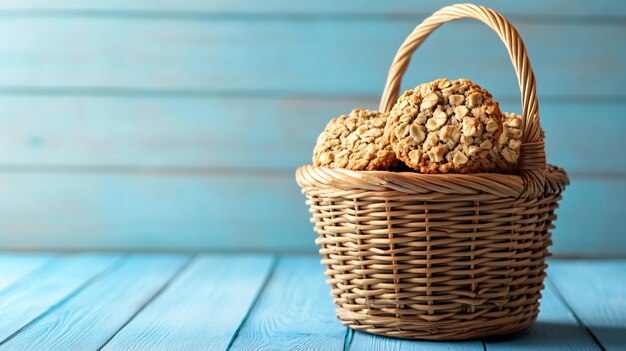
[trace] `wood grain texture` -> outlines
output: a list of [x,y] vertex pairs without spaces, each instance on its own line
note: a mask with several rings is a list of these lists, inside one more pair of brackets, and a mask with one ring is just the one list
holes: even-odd
[[112,270],[92,283],[65,303],[52,311],[3,345],[5,349],[25,350],[29,349],[44,350],[97,350],[132,318],[180,269],[190,258],[182,256],[150,255],[136,255],[124,259]]
[[506,336],[495,338],[489,338],[485,340],[485,346],[487,351],[539,350],[546,351],[569,350],[601,350],[599,346],[595,343],[590,334],[585,330],[585,326],[580,324],[564,302],[559,297],[552,284],[546,281],[546,286],[542,293],[539,317],[533,326],[526,330]]
[[[375,99],[344,98],[328,99],[311,97],[273,98],[205,97],[133,97],[0,96],[0,104],[5,112],[0,115],[0,125],[7,127],[0,129],[0,149],[12,151],[0,154],[0,170],[17,168],[32,169],[51,167],[62,170],[84,167],[106,167],[119,169],[143,167],[162,168],[176,168],[183,172],[209,168],[292,170],[301,165],[311,162],[312,149],[316,139],[329,119],[348,112],[354,107],[373,108],[377,103]],[[626,139],[620,136],[626,134],[625,103],[543,102],[541,106],[542,125],[546,133],[546,148],[549,162],[557,164],[572,173],[581,172],[596,174],[626,172]],[[502,102],[502,110],[516,112],[521,110],[517,97]],[[611,125],[603,133],[603,138],[589,138],[589,130],[595,125]],[[597,157],[598,150],[603,150],[604,157]]]
[[[204,21],[191,21],[164,18],[150,19],[109,16],[83,17],[9,16],[4,19],[0,42],[4,43],[0,63],[0,90],[5,93],[18,92],[118,92],[132,91],[217,92],[265,94],[283,94],[304,93],[328,95],[378,95],[382,91],[388,68],[400,43],[422,18],[400,21],[382,19],[374,21],[330,20],[301,21],[296,17],[261,21],[221,18]],[[626,48],[621,45],[606,45],[626,37],[626,26],[600,22],[592,25],[514,22],[525,41],[537,78],[539,96],[621,96],[622,81],[626,78]],[[488,88],[497,98],[520,95],[514,74],[505,49],[496,35],[479,23],[462,21],[445,26],[435,32],[413,58],[413,65],[404,79],[406,88],[444,76],[452,78],[467,77]],[[452,50],[456,52],[471,52],[471,55],[441,55]],[[578,68],[593,65],[593,71]]]
[[39,270],[0,293],[0,341],[0,345],[15,333],[79,290],[92,279],[113,265],[118,257],[114,255],[102,255],[86,254],[80,255],[61,256],[48,264],[43,268]]
[[444,342],[409,340],[398,339],[386,337],[360,332],[354,332],[352,341],[349,350],[352,351],[377,351],[381,350],[390,351],[420,351],[424,350],[435,351],[480,351],[484,350],[483,344],[480,340],[466,341]]
[[[164,349],[242,349],[343,350],[346,331],[335,318],[329,288],[325,283],[318,255],[282,256],[272,274],[274,260],[271,256],[251,255],[202,255],[184,266],[190,257],[179,255],[134,255],[123,257],[119,255],[81,254],[56,257],[0,293],[0,350],[40,350],[97,349],[105,335],[112,335],[130,318],[130,322],[106,345],[107,350]],[[551,260],[538,321],[528,330],[506,336],[484,340],[486,350],[599,350],[589,331],[605,350],[626,350],[626,260]],[[483,350],[481,341],[455,342],[424,342],[385,338],[357,332],[345,344],[345,350]],[[0,254],[0,271],[5,272],[20,260],[24,267],[32,267],[35,259],[49,260],[50,254],[33,254],[16,259],[14,254]],[[167,280],[183,267],[183,271],[172,280]]]
[[[259,2],[252,0],[229,1],[211,0],[188,0],[184,1],[170,0],[151,1],[147,0],[126,1],[120,0],[108,1],[101,3],[83,0],[67,0],[50,2],[45,0],[6,0],[0,3],[0,9],[7,10],[55,10],[59,11],[90,10],[102,12],[114,10],[119,11],[171,11],[175,14],[184,11],[215,13],[274,14],[337,14],[352,15],[369,14],[382,16],[389,15],[402,15],[429,14],[443,6],[452,4],[448,1],[436,0],[423,0],[418,3],[411,3],[404,0],[395,0],[380,2],[370,0],[364,1],[354,0],[337,2],[332,0],[320,0],[313,2],[305,2],[282,0],[275,0]],[[547,14],[557,14],[563,16],[622,16],[626,15],[626,7],[621,2],[612,0],[598,0],[593,2],[564,0],[528,0],[522,3],[518,2],[506,2],[495,0],[483,0],[479,3],[510,15],[520,14],[541,16]]]
[[[251,172],[245,174],[210,172],[205,174],[99,173],[6,173],[0,175],[0,206],[4,214],[0,218],[0,244],[3,249],[27,249],[35,247],[89,249],[148,249],[219,250],[316,251],[315,238],[307,208],[291,173],[261,174]],[[626,238],[620,225],[626,206],[626,180],[619,178],[586,179],[573,177],[571,186],[564,192],[553,237],[555,245],[550,250],[557,255],[620,255],[626,245]]]
[[335,317],[332,299],[329,295],[330,287],[324,284],[323,268],[319,263],[319,256],[283,256],[280,260],[270,280],[240,330],[232,345],[231,350],[343,350],[345,336],[347,331]]
[[125,327],[105,346],[103,350],[157,350],[192,349],[225,350],[230,341],[271,271],[273,260],[271,256],[249,255],[205,255],[197,258],[151,303]]
[[29,274],[33,273],[36,269],[40,268],[50,261],[55,256],[44,254],[28,254],[0,253],[0,279],[0,291],[1,291],[22,279]]
[[572,262],[555,260],[550,263],[549,277],[572,310],[581,321],[607,350],[626,350],[626,260],[602,261],[578,261]]

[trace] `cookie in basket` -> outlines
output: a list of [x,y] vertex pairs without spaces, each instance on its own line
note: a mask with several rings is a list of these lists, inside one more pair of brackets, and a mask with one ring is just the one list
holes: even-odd
[[397,158],[405,163],[410,167],[423,173],[464,173],[484,171],[488,165],[483,162],[499,138],[503,128],[502,117],[498,103],[493,100],[491,94],[479,86],[466,79],[450,80],[444,78],[420,85],[414,89],[406,91],[392,108],[385,131],[385,135],[392,146]]
[[370,110],[360,109],[355,109],[347,115],[342,115],[330,121],[324,130],[319,136],[313,154],[313,165],[334,168],[343,168],[353,170],[386,170],[397,162],[395,154],[383,134],[387,120],[388,114]]
[[522,133],[522,116],[516,114],[503,112],[503,130],[496,143],[490,151],[485,160],[484,167],[485,171],[495,170],[499,172],[513,172],[516,168],[521,145]]

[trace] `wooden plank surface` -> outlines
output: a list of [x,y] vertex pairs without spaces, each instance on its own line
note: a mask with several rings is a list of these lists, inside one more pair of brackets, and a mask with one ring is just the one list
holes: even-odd
[[[0,170],[18,168],[38,170],[53,167],[60,170],[87,167],[122,169],[144,167],[176,168],[183,172],[209,168],[290,170],[310,162],[313,144],[329,119],[348,112],[354,107],[375,108],[376,99],[352,98],[325,99],[312,97],[272,98],[208,97],[157,97],[23,96],[0,96],[0,104],[5,112],[0,115],[0,124],[7,127],[0,129],[0,149],[11,150],[0,154]],[[626,133],[625,103],[598,102],[594,103],[542,101],[540,108],[543,127],[547,135],[546,144],[549,161],[563,167],[572,173],[582,172],[596,174],[626,172],[626,139],[620,136]],[[611,125],[603,133],[603,138],[588,138],[588,132],[595,125]],[[519,98],[503,101],[502,110],[520,112]],[[603,150],[604,157],[597,157],[597,150]]]
[[[56,257],[0,293],[0,338],[0,350],[43,349],[47,350],[96,349],[113,336],[104,349],[219,349],[378,350],[483,350],[481,341],[453,342],[430,342],[393,339],[358,332],[348,333],[335,317],[329,288],[325,283],[318,255],[282,256],[274,269],[275,260],[271,256],[253,255],[203,255],[190,262],[187,255],[132,255],[119,259],[120,255],[82,254]],[[483,339],[485,350],[626,350],[626,304],[626,260],[551,260],[538,321],[528,330],[501,337]],[[0,270],[4,272],[17,262],[14,254],[0,254]],[[30,260],[22,259],[24,267],[32,267],[32,261],[38,257],[45,261],[50,254],[31,255]]]
[[0,275],[0,291],[1,291],[10,286],[47,263],[53,258],[53,255],[41,254],[20,254],[4,253],[0,253],[0,268],[2,272]]
[[232,345],[231,350],[257,350],[261,349],[282,350],[343,350],[345,336],[347,331],[335,317],[332,299],[329,295],[330,287],[324,283],[323,267],[319,263],[319,256],[283,256],[254,307],[244,322]]
[[61,256],[48,264],[43,268],[39,270],[0,293],[0,321],[0,345],[21,329],[79,291],[95,277],[112,267],[118,258],[116,255],[104,255],[86,254],[80,255]]
[[483,344],[480,340],[447,342],[439,341],[428,341],[406,340],[379,336],[361,332],[354,332],[349,351],[377,351],[381,350],[390,351],[419,351],[423,350],[436,351],[449,351],[453,350],[457,351],[480,351],[484,350]]
[[97,350],[130,320],[191,258],[182,256],[150,255],[136,255],[124,259],[112,270],[92,283],[69,300],[20,332],[17,336],[11,339],[2,346],[7,349],[28,350]]
[[[211,172],[197,174],[121,173],[98,174],[94,173],[8,173],[0,175],[0,206],[4,214],[0,218],[2,245],[5,249],[27,249],[31,247],[63,248],[140,249],[228,250],[315,251],[315,234],[308,220],[309,215],[292,173],[260,174],[252,172],[246,175]],[[557,211],[558,218],[553,237],[555,244],[550,250],[557,255],[620,255],[626,245],[626,238],[620,225],[626,206],[626,180],[618,178],[574,178]]]
[[[188,0],[184,1],[170,0],[153,1],[149,0],[138,0],[132,1],[114,0],[101,3],[83,0],[67,0],[50,2],[45,0],[5,0],[0,3],[0,9],[12,11],[19,10],[53,10],[61,12],[92,10],[97,13],[106,13],[106,11],[124,11],[159,12],[168,11],[171,16],[187,11],[214,14],[228,13],[243,14],[284,14],[288,15],[299,14],[319,14],[324,15],[335,14],[353,16],[357,15],[398,16],[402,15],[411,16],[418,14],[430,13],[441,7],[453,3],[448,1],[434,0],[423,0],[418,3],[411,3],[404,0],[391,0],[386,2],[353,0],[337,2],[332,0],[320,0],[313,2],[303,2],[283,0],[275,0],[259,2],[252,0],[229,1],[211,0]],[[481,0],[480,4],[503,12],[508,15],[535,15],[540,21],[547,13],[563,16],[579,16],[588,17],[601,15],[610,16],[626,16],[626,7],[621,2],[613,0],[598,0],[593,2],[564,0],[528,0],[524,2],[505,2],[497,0]]]
[[626,350],[626,260],[604,261],[576,261],[572,262],[555,260],[550,264],[549,277],[572,310],[580,320],[607,350]]
[[546,281],[546,286],[542,293],[540,304],[540,313],[538,319],[533,326],[526,330],[502,337],[487,338],[484,343],[487,351],[532,350],[554,351],[561,350],[602,350],[594,341],[591,335],[586,331],[585,326],[580,324],[569,308],[563,301],[550,283]]
[[269,256],[255,255],[204,255],[198,257],[153,301],[112,339],[103,349],[108,350],[137,350],[142,349],[149,350],[200,349],[225,350],[270,273],[273,265],[273,258]]
[[[399,45],[422,17],[406,21],[385,20],[301,20],[297,18],[280,18],[269,21],[251,21],[247,19],[220,19],[201,21],[160,18],[154,19],[107,16],[84,17],[11,16],[2,18],[3,29],[0,39],[4,44],[0,62],[0,92],[59,93],[123,93],[129,91],[194,93],[199,92],[239,94],[272,94],[377,95],[382,91],[388,68]],[[626,77],[626,47],[605,43],[618,42],[626,35],[626,26],[599,22],[591,25],[515,22],[525,41],[537,77],[537,90],[541,96],[600,97],[624,97],[621,83]],[[505,50],[496,34],[478,23],[464,21],[444,26],[433,34],[415,56],[405,79],[405,88],[444,76],[452,78],[467,77],[483,85],[499,98],[519,95],[514,73]],[[440,55],[451,50],[458,52],[472,51],[472,55]],[[377,48],[365,52],[362,48]]]

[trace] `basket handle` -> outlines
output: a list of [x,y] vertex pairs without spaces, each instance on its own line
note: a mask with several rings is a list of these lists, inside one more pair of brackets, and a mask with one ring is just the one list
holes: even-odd
[[471,4],[457,4],[442,8],[426,19],[414,29],[401,45],[394,59],[389,71],[385,88],[379,106],[379,111],[390,111],[398,97],[402,77],[408,67],[412,54],[434,30],[438,28],[444,23],[464,18],[473,18],[481,21],[495,31],[506,46],[517,76],[520,89],[523,115],[522,122],[522,143],[518,162],[518,166],[526,184],[525,194],[534,196],[543,192],[545,181],[544,170],[546,166],[545,148],[539,119],[535,77],[529,61],[523,41],[516,30],[501,14],[488,8]]

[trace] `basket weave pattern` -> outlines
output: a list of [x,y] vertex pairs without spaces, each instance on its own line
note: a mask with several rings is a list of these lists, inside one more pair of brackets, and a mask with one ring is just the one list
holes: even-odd
[[433,30],[446,22],[466,17],[479,19],[497,32],[507,47],[517,73],[522,94],[523,133],[518,175],[488,173],[466,174],[422,174],[410,172],[360,171],[304,166],[297,169],[296,178],[308,200],[320,249],[339,318],[352,329],[396,337],[441,340],[464,339],[511,332],[529,327],[536,320],[544,277],[554,213],[568,179],[563,169],[546,165],[542,132],[540,128],[534,78],[523,43],[514,28],[499,14],[487,8],[467,4],[445,7],[427,19],[411,33],[398,51],[390,70],[380,109],[388,112],[397,98],[401,79],[408,66],[411,55]]

